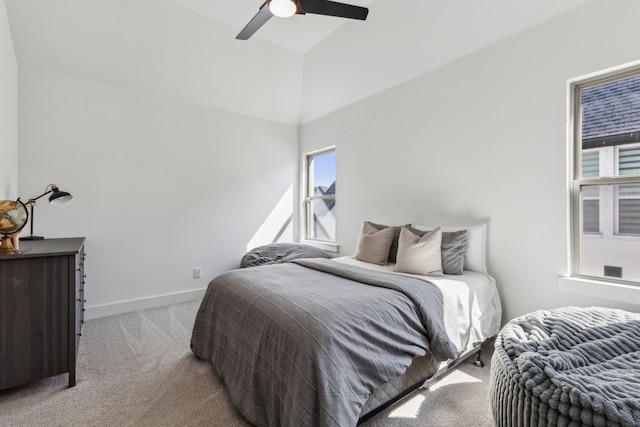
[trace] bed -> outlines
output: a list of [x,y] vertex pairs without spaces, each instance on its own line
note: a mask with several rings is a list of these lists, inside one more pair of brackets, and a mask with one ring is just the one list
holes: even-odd
[[[484,271],[463,270],[460,274],[425,275],[398,271],[398,267],[408,256],[400,243],[393,263],[388,262],[392,253],[387,245],[384,262],[372,263],[363,247],[364,226],[355,256],[330,259],[319,258],[297,259],[290,262],[235,270],[223,274],[211,281],[197,314],[191,341],[192,352],[199,358],[208,361],[223,382],[235,407],[253,425],[264,426],[354,426],[389,402],[433,376],[443,365],[449,366],[499,331],[501,310],[499,297],[493,279]],[[474,262],[473,254],[465,252],[475,245],[470,240],[464,250],[469,262]],[[439,240],[437,256],[442,256]]]

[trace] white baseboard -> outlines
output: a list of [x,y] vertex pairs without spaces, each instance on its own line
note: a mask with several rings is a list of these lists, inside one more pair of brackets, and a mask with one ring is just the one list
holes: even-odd
[[206,286],[205,288],[186,291],[138,299],[100,305],[85,307],[85,320],[93,319],[113,315],[142,310],[178,303],[192,301],[202,299],[206,290]]

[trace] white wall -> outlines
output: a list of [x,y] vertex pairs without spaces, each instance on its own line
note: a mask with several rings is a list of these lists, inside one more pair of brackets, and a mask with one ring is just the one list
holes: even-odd
[[342,254],[354,253],[362,220],[396,224],[411,222],[428,225],[488,224],[488,268],[498,282],[507,319],[532,310],[567,305],[603,305],[638,310],[640,299],[627,304],[559,292],[557,277],[567,273],[566,79],[638,59],[636,18],[640,13],[640,3],[628,0],[594,2],[372,97],[304,125],[301,130],[301,152],[335,144],[337,155],[337,181],[338,237]]
[[18,68],[8,21],[4,2],[0,2],[0,154],[0,200],[8,199],[15,200],[18,196],[17,192],[18,180],[18,127],[17,123],[18,93],[17,85],[18,77]]
[[[35,209],[35,233],[47,237],[86,236],[87,270],[86,294],[89,317],[113,313],[195,297],[215,275],[237,266],[254,234],[294,183],[297,171],[297,128],[170,100],[99,83],[44,72],[32,67],[22,66],[20,70],[19,128],[21,133],[19,162],[20,194],[25,198],[38,196],[50,182],[73,194],[74,200],[54,207],[41,198]],[[202,279],[193,279],[193,268],[202,268]]]

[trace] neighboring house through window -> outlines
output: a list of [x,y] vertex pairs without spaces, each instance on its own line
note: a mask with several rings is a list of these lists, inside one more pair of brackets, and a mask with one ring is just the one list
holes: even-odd
[[305,154],[304,159],[305,176],[304,213],[304,226],[305,240],[334,244],[336,240],[336,159],[335,146],[325,149]]
[[640,66],[573,82],[570,89],[571,103],[573,162],[571,207],[572,237],[571,243],[573,275],[608,281],[621,281],[640,285]]

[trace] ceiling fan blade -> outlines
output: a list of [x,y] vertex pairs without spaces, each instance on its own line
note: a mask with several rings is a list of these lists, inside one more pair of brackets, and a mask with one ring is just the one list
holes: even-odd
[[268,2],[265,2],[260,8],[260,10],[242,30],[236,37],[236,39],[243,40],[247,40],[273,16],[268,7]]
[[352,19],[365,20],[368,14],[368,8],[342,3],[335,2],[327,0],[299,0],[301,6],[306,13],[323,15],[339,17]]

